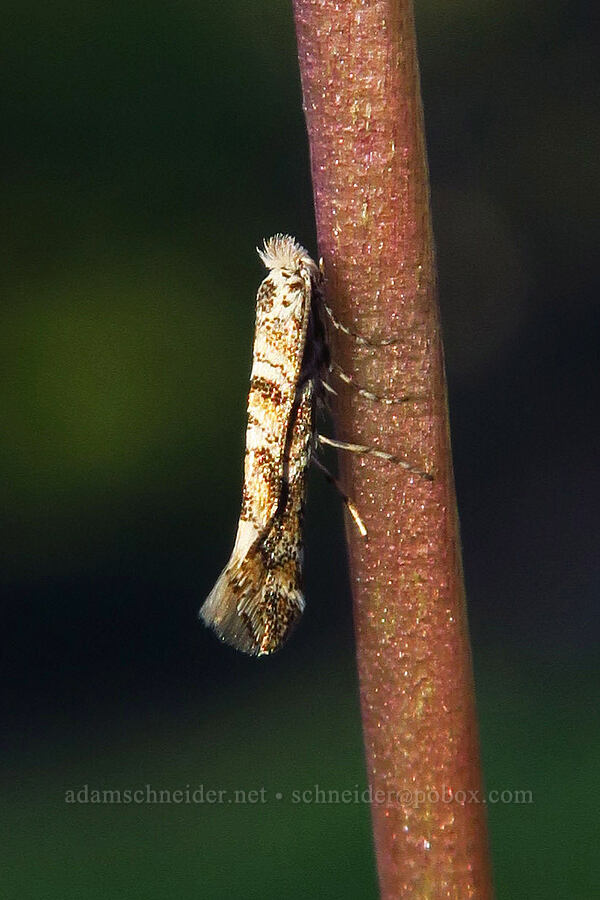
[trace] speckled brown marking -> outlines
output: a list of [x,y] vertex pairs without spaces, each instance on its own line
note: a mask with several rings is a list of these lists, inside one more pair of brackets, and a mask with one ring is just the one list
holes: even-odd
[[[280,476],[279,461],[266,445],[265,447],[253,450],[247,450],[246,452],[253,455],[252,465],[257,471],[257,481],[266,483],[268,489],[271,489],[280,483]],[[253,494],[249,486],[249,497],[252,498]],[[257,488],[256,481],[253,487]]]
[[252,498],[246,485],[244,485],[242,497],[242,502],[240,514],[240,520],[243,521],[250,522],[257,531],[260,527],[260,523],[255,520],[252,507]]
[[263,312],[269,312],[272,308],[274,297],[276,296],[277,290],[276,286],[272,278],[268,277],[263,281],[257,295],[257,307],[261,308]]
[[242,507],[234,548],[230,559],[201,610],[201,616],[223,640],[248,653],[260,655],[272,653],[282,645],[303,611],[302,572],[302,526],[307,473],[313,440],[313,411],[319,354],[311,347],[307,352],[307,335],[321,276],[318,269],[305,250],[289,237],[276,235],[259,252],[269,272],[258,290],[252,374],[248,403],[248,417]]
[[280,372],[285,375],[287,371],[287,367],[282,363],[270,360],[268,356],[259,352],[256,356],[256,360],[259,362],[266,363],[271,369],[276,369]]
[[270,401],[277,406],[281,405],[284,401],[284,391],[277,385],[275,381],[260,376],[256,376],[251,379],[251,391],[254,391],[265,400]]

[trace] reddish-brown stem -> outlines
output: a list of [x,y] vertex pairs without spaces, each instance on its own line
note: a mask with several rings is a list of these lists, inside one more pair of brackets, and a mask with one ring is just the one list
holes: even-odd
[[363,721],[379,877],[382,898],[487,898],[492,896],[471,664],[449,436],[445,380],[438,313],[426,159],[412,7],[409,0],[294,0],[302,85],[310,145],[319,248],[325,263],[328,301],[343,324],[374,340],[395,337],[398,344],[377,348],[361,345],[340,331],[333,334],[333,357],[355,380],[379,394],[412,395],[420,399],[389,406],[366,399],[341,383],[336,412],[339,438],[393,452],[434,475],[433,482],[379,459],[347,455],[341,461],[345,483],[369,529],[366,543],[350,522],[348,529]]

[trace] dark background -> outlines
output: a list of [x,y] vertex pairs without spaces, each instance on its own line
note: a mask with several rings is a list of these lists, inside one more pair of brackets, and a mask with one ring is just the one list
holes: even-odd
[[[198,608],[228,557],[237,522],[255,291],[263,272],[253,247],[267,234],[286,230],[316,251],[307,149],[289,2],[31,2],[5,3],[1,40],[2,261],[2,566],[4,669],[3,895],[11,898],[376,897],[376,881],[366,805],[293,805],[289,792],[315,786],[341,790],[365,785],[341,512],[337,496],[313,474],[307,528],[307,612],[287,650],[271,660],[249,660],[227,650],[195,620]],[[598,739],[598,330],[595,214],[598,208],[598,47],[591,30],[594,5],[582,2],[426,2],[416,4],[449,382],[453,441],[487,788],[533,791],[533,803],[488,806],[498,898],[589,898],[597,885]],[[137,788],[148,783],[158,789],[261,789],[267,792],[265,805],[68,805],[66,790]]]

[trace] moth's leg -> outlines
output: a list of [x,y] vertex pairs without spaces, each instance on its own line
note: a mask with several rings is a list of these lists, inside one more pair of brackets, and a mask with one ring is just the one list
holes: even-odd
[[[361,386],[355,381],[353,377],[344,372],[339,365],[335,363],[331,363],[329,368],[331,372],[337,376],[340,380],[355,390],[360,395],[367,399],[389,405],[400,403],[425,399],[423,395],[402,395],[394,397],[378,395],[371,391]],[[330,385],[325,388],[331,391]]]
[[319,412],[324,412],[328,416],[332,416],[332,410],[330,401],[333,396],[337,396],[337,392],[328,384],[319,377],[315,379],[316,393],[315,397],[316,409]]
[[417,467],[394,455],[373,447],[340,441],[335,440],[319,434],[316,437],[317,444],[321,444],[360,455],[370,455],[391,462],[412,473],[417,474],[429,481],[433,481],[433,475],[420,469]]
[[337,392],[329,383],[322,379],[320,379],[320,382],[322,386],[325,390],[326,392],[334,396],[338,396]]
[[362,335],[354,331],[339,321],[329,306],[323,301],[323,307],[329,319],[334,327],[354,340],[361,345],[371,347],[381,347],[390,346],[400,343],[400,338],[396,337],[379,340],[373,340]]
[[312,461],[323,474],[328,481],[337,489],[353,520],[358,530],[362,537],[367,537],[367,530],[359,514],[356,506],[343,489],[340,483],[319,460],[316,456],[312,456]]
[[[335,328],[353,339],[359,344],[371,347],[380,347],[391,346],[400,342],[400,337],[389,338],[376,341],[366,337],[354,331],[339,321],[331,309],[325,302],[323,296],[321,296],[321,303],[330,321]],[[322,257],[319,260],[319,269],[321,277],[321,283],[325,282],[325,276],[324,261]]]

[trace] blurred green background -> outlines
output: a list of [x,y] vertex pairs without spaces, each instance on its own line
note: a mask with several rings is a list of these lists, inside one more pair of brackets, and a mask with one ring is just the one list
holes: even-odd
[[[293,805],[289,792],[314,786],[341,790],[365,785],[341,514],[336,496],[312,476],[307,531],[307,613],[285,653],[260,663],[229,652],[196,622],[196,613],[230,552],[239,508],[245,412],[256,286],[263,275],[253,247],[274,231],[289,231],[315,251],[311,190],[290,4],[283,2],[9,2],[4,5],[2,44],[2,406],[1,459],[4,747],[2,896],[14,898],[376,897],[376,881],[366,805]],[[416,4],[459,499],[487,788],[532,790],[534,803],[488,807],[498,898],[589,898],[597,885],[598,703],[598,325],[595,215],[598,207],[598,55],[590,2],[422,2]],[[265,804],[67,805],[65,791],[91,789],[266,789]]]

